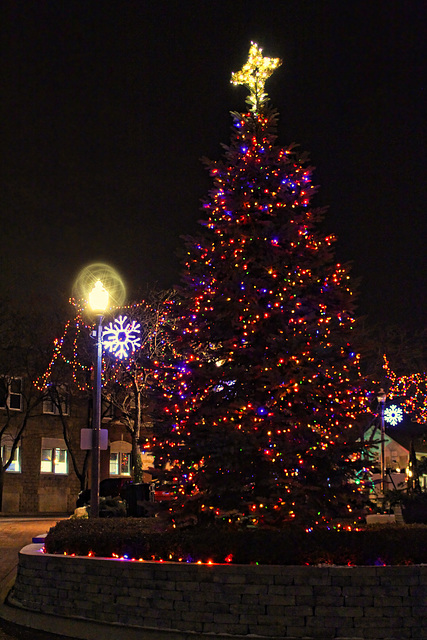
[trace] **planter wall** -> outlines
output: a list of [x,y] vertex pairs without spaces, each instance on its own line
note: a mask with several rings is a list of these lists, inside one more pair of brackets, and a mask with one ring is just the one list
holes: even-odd
[[29,545],[20,552],[17,578],[10,601],[28,610],[69,617],[76,617],[144,628],[144,638],[159,637],[160,630],[165,630],[165,637],[188,637],[182,633],[193,633],[195,638],[206,637],[245,636],[252,635],[271,638],[363,638],[380,639],[427,638],[427,566],[345,567],[210,565],[141,562],[49,555],[40,553],[40,545]]

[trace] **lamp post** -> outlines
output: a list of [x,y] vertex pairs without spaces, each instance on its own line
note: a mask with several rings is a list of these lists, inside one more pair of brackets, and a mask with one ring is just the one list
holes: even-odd
[[103,315],[108,306],[109,298],[108,292],[104,287],[101,281],[97,280],[92,290],[89,295],[89,305],[96,314],[96,353],[94,370],[93,391],[93,412],[92,435],[91,482],[91,517],[99,517],[99,495],[100,473],[100,441],[101,419],[101,394],[102,382],[101,378],[102,370],[102,323]]
[[385,404],[387,395],[381,387],[377,395],[377,399],[380,406],[380,412],[381,444],[381,449],[380,472],[381,476],[380,481],[380,489],[383,496],[385,491],[385,425],[384,418]]

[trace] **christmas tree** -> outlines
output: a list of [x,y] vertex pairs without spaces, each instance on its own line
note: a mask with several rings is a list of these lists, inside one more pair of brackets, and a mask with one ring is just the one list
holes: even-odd
[[351,513],[362,498],[355,484],[349,481],[354,470],[355,430],[360,403],[358,388],[358,356],[351,348],[354,303],[347,267],[334,263],[333,236],[323,234],[318,227],[325,212],[310,205],[317,188],[311,183],[312,169],[297,149],[276,146],[278,113],[270,107],[263,83],[280,64],[280,60],[263,57],[257,45],[252,43],[248,61],[241,71],[232,75],[232,82],[248,86],[250,111],[233,114],[231,142],[220,161],[206,162],[214,184],[203,207],[204,215],[200,236],[188,238],[182,289],[188,303],[182,330],[182,348],[186,355],[179,372],[179,408],[172,428],[158,434],[154,445],[158,465],[168,469],[180,498],[173,503],[173,511],[194,512],[200,520],[204,513],[230,519],[235,515],[255,523],[281,523],[290,520],[312,523]]

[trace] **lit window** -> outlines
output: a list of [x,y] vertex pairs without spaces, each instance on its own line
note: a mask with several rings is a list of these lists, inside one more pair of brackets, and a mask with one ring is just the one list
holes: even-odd
[[11,410],[22,411],[22,378],[14,378],[7,380],[3,377],[0,383],[0,407],[6,408],[7,407]]
[[110,476],[131,476],[131,454],[123,452],[114,452],[110,454]]
[[47,398],[44,399],[43,404],[43,413],[45,414],[60,415],[59,403],[60,403],[61,411],[63,415],[69,415],[69,394],[64,386],[56,390],[52,390]]
[[[10,464],[6,470],[7,472],[16,473],[21,473],[20,458],[20,447],[18,446],[13,453],[13,457]],[[3,467],[9,460],[11,455],[12,449],[12,445],[1,445],[1,456]]]
[[41,473],[46,473],[60,475],[64,475],[68,473],[68,452],[64,440],[57,438],[42,438],[41,463]]

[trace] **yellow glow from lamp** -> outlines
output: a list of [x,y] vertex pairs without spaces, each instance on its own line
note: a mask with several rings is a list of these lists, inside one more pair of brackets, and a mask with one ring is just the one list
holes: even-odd
[[89,305],[92,311],[99,313],[103,312],[107,309],[109,302],[109,294],[102,283],[101,280],[97,280],[94,285],[93,289],[89,294]]

